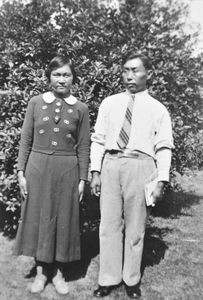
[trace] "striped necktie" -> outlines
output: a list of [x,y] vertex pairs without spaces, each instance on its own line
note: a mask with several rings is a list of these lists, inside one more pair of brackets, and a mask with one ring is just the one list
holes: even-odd
[[134,101],[134,99],[135,95],[131,95],[130,100],[129,100],[125,115],[124,121],[121,129],[119,135],[117,142],[118,145],[120,149],[124,149],[128,143],[129,141],[131,128],[132,116]]

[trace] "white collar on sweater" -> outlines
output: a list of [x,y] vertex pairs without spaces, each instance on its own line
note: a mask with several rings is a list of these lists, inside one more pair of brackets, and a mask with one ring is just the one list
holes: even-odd
[[[56,98],[54,94],[51,92],[44,92],[42,96],[44,101],[49,104],[53,102]],[[68,96],[70,97],[64,98],[63,98],[67,104],[72,105],[74,105],[77,101],[77,99],[72,95]]]

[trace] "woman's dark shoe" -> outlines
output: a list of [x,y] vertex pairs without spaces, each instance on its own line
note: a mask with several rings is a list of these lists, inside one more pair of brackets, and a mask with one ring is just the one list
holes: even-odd
[[101,286],[99,285],[97,289],[94,291],[93,295],[96,297],[104,297],[108,295],[109,295],[113,288],[112,286]]
[[139,284],[132,286],[127,286],[126,284],[125,288],[126,286],[126,291],[129,298],[136,299],[140,298],[141,294],[141,290],[140,289]]

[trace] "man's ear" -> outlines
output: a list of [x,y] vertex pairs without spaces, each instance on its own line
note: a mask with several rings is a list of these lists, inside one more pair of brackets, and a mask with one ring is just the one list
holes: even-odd
[[153,74],[152,70],[148,70],[146,76],[147,76],[147,80],[151,79],[151,78]]

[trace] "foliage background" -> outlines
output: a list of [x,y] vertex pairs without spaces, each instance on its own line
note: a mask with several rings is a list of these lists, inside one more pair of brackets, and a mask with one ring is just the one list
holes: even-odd
[[182,173],[187,168],[197,168],[202,167],[203,155],[202,126],[200,85],[202,84],[202,67],[203,58],[201,54],[193,58],[193,52],[198,31],[192,35],[184,32],[183,27],[184,21],[187,16],[187,8],[180,1],[172,0],[166,0],[163,6],[152,0],[132,0],[120,1],[120,10],[102,5],[102,1],[84,0],[63,0],[59,1],[49,0],[33,0],[28,3],[20,1],[5,1],[0,9],[0,89],[9,91],[0,95],[0,126],[1,130],[0,137],[1,162],[0,169],[0,209],[6,209],[5,220],[1,221],[5,230],[9,232],[15,232],[19,213],[20,201],[16,175],[16,162],[20,132],[28,100],[34,95],[46,91],[48,87],[44,74],[44,70],[52,57],[59,53],[68,53],[74,61],[78,76],[73,92],[80,100],[85,102],[89,105],[91,125],[93,127],[99,105],[106,96],[121,91],[123,87],[120,78],[120,58],[127,50],[136,49],[148,55],[152,61],[153,68],[148,81],[150,93],[168,107],[171,114],[174,132],[175,148],[173,157],[172,174],[176,171]]

